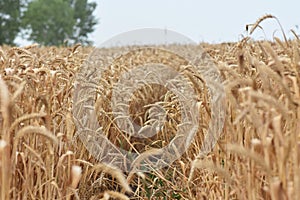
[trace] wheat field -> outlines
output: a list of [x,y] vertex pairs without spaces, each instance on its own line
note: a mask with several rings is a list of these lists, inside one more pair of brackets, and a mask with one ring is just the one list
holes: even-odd
[[[300,127],[300,96],[299,92],[300,60],[300,41],[297,37],[292,40],[274,38],[274,42],[266,41],[253,41],[250,37],[246,37],[239,42],[235,43],[209,44],[203,43],[193,47],[180,45],[172,46],[179,52],[194,48],[202,48],[211,58],[220,71],[226,95],[225,107],[226,115],[220,138],[212,151],[205,155],[200,154],[204,134],[208,128],[211,112],[209,94],[199,73],[192,71],[188,72],[198,93],[199,103],[198,110],[201,115],[199,130],[188,150],[177,160],[165,167],[148,172],[124,172],[112,165],[100,162],[88,152],[83,143],[76,137],[77,127],[74,120],[73,109],[74,80],[93,48],[76,45],[72,47],[43,47],[33,45],[22,48],[5,46],[0,47],[0,103],[1,107],[0,124],[1,128],[0,153],[0,183],[1,199],[254,199],[300,199],[300,139],[298,131]],[[142,125],[148,122],[144,118],[147,112],[147,105],[157,101],[162,102],[168,112],[168,121],[163,125],[167,128],[150,138],[139,140],[132,138],[118,130],[114,122],[110,104],[112,83],[105,82],[111,77],[113,81],[118,80],[118,72],[113,73],[108,70],[100,85],[99,94],[96,101],[96,106],[99,110],[98,121],[104,128],[104,132],[115,145],[122,143],[122,148],[132,151],[135,149],[148,155],[155,154],[155,149],[163,147],[171,141],[181,118],[178,102],[174,95],[156,85],[151,85],[134,93],[131,108],[132,117]],[[188,63],[175,60],[168,54],[161,54],[160,61],[184,66]],[[119,52],[120,48],[102,49],[108,57]],[[252,26],[252,33],[262,20],[273,16],[265,16]],[[120,70],[129,66],[123,60],[119,60]],[[147,52],[137,59],[152,60]]]

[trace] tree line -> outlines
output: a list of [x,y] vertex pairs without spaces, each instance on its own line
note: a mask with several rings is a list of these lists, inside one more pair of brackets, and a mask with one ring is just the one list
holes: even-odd
[[89,38],[89,33],[93,32],[97,23],[97,20],[93,13],[97,6],[96,2],[88,2],[88,0],[0,0],[0,45],[6,44],[9,45],[16,45],[14,40],[18,37],[34,42],[36,42],[42,45],[59,45],[81,43],[84,45],[90,45],[93,43]]

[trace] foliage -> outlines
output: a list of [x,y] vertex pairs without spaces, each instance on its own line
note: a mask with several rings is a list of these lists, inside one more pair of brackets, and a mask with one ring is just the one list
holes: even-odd
[[7,44],[12,45],[14,44],[14,40],[17,35],[19,31],[20,20],[20,16],[22,4],[22,0],[0,0],[0,45],[3,44]]
[[22,20],[23,26],[26,30],[26,34],[29,40],[37,42],[44,45],[61,45],[66,42],[71,43],[75,43],[80,42],[83,44],[91,44],[91,41],[88,40],[88,34],[94,31],[94,27],[97,23],[96,19],[92,14],[96,7],[96,3],[88,3],[87,0],[34,0],[28,4],[28,8],[25,12]]
[[71,5],[73,5],[75,24],[73,31],[73,35],[72,39],[74,40],[74,43],[91,44],[91,42],[87,40],[88,36],[88,33],[90,33],[94,31],[94,27],[97,23],[97,22],[96,18],[92,15],[97,5],[95,2],[89,3],[85,0],[71,0]]

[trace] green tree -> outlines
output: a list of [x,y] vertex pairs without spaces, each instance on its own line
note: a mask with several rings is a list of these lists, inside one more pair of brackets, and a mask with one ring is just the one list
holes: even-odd
[[20,0],[0,0],[0,45],[4,44],[13,45],[14,45],[14,41],[20,29],[20,21],[21,11],[22,1]]
[[88,3],[87,0],[71,0],[71,4],[74,11],[74,19],[76,20],[75,25],[73,31],[73,36],[72,38],[75,44],[76,43],[91,44],[91,41],[88,40],[88,33],[94,32],[94,28],[97,23],[96,19],[93,15],[93,13],[96,8],[97,4],[94,2]]
[[92,44],[88,39],[88,34],[94,31],[94,27],[97,23],[96,19],[92,14],[96,7],[96,3],[88,3],[87,0],[32,0],[28,5],[28,7],[24,14],[22,21],[24,27],[29,40],[37,42],[44,45],[62,45],[66,40],[70,43],[75,43],[80,42],[83,44]]

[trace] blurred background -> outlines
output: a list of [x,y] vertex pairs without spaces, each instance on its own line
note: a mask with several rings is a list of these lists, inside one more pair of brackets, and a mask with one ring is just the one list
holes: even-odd
[[[196,42],[207,42],[211,43],[230,42],[236,42],[249,34],[246,30],[246,25],[255,23],[258,18],[266,14],[272,14],[278,18],[288,38],[294,37],[290,30],[293,29],[297,34],[300,33],[299,27],[300,23],[299,1],[293,0],[279,1],[281,0],[266,1],[254,0],[250,1],[232,0],[224,1],[212,0],[208,1],[194,0],[125,0],[13,0],[0,0],[0,44],[18,45],[21,46],[31,44],[36,42],[43,45],[71,45],[79,42],[85,45],[93,45],[98,46],[113,36],[129,31],[142,28],[157,28],[165,30],[171,30],[182,34],[190,38]],[[273,19],[269,19],[264,21],[261,25],[263,29],[257,29],[251,37],[255,39],[265,39],[272,40],[274,36],[282,38],[282,33],[279,25],[277,21]],[[167,38],[167,32],[165,32]]]

